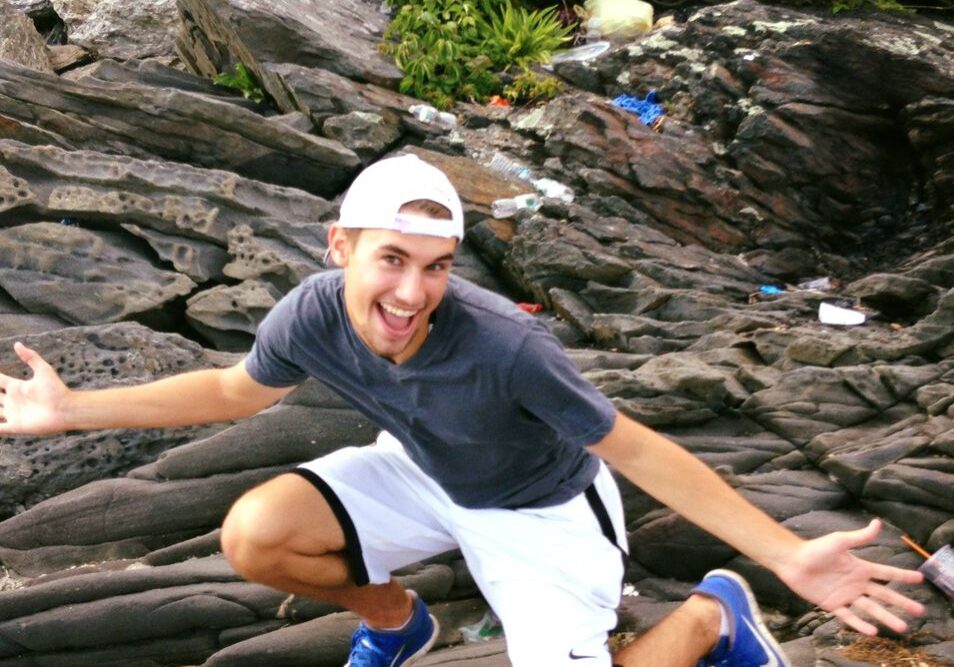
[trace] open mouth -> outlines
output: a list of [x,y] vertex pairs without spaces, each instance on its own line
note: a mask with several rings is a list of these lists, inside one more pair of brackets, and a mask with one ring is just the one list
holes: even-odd
[[418,311],[414,310],[407,310],[379,302],[377,305],[377,309],[385,328],[386,332],[391,336],[399,338],[407,336],[412,332]]

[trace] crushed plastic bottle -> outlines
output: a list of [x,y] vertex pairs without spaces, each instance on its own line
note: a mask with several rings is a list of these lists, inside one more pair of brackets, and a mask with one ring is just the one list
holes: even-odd
[[555,180],[547,178],[542,178],[533,181],[533,185],[542,196],[557,199],[568,204],[573,202],[574,198],[574,194],[571,188]]
[[416,118],[420,121],[429,125],[433,125],[445,129],[452,129],[456,127],[457,123],[457,119],[455,115],[448,112],[441,111],[430,105],[420,104],[416,104],[409,107],[408,111]]
[[497,151],[493,156],[490,162],[489,166],[500,173],[527,181],[534,181],[534,176],[532,170],[528,167],[514,160]]
[[493,611],[488,610],[478,622],[470,625],[460,627],[459,629],[465,641],[471,643],[485,641],[501,636],[503,632],[502,624]]
[[828,277],[819,278],[798,283],[797,287],[802,290],[808,290],[827,291],[832,290],[835,286],[832,280]]
[[518,211],[523,210],[537,211],[542,206],[542,202],[536,193],[527,193],[511,198],[504,198],[495,200],[491,206],[491,211],[494,218],[503,218],[515,215]]

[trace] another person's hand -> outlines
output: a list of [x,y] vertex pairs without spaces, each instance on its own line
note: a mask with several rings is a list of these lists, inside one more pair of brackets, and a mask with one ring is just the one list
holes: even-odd
[[913,584],[921,582],[923,578],[921,572],[874,563],[860,558],[851,553],[852,549],[870,544],[876,539],[881,527],[879,520],[873,520],[867,527],[858,530],[834,532],[815,539],[806,541],[777,573],[792,590],[823,609],[832,613],[845,624],[866,635],[877,635],[877,628],[873,622],[877,622],[897,632],[904,632],[908,625],[890,607],[917,617],[924,613],[923,605],[888,587],[889,582]]
[[59,432],[67,430],[65,407],[70,391],[52,367],[35,351],[17,342],[14,349],[19,358],[31,368],[33,375],[29,380],[20,380],[0,373],[0,435],[17,435],[22,434],[39,435]]

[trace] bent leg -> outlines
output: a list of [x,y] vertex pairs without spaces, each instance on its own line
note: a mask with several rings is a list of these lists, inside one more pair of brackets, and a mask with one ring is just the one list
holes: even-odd
[[345,551],[345,536],[341,526],[325,497],[304,476],[288,473],[267,482],[246,493],[233,505],[224,522],[222,530],[222,550],[237,572],[247,579],[289,592],[327,601],[355,612],[374,627],[394,627],[404,622],[411,613],[411,601],[404,589],[393,580],[385,584],[358,586],[353,581]]
[[661,667],[694,667],[702,657],[709,653],[718,641],[720,624],[720,611],[717,603],[712,599],[693,594],[688,600],[646,633],[624,648],[613,657],[613,664],[622,667],[643,667],[650,665]]

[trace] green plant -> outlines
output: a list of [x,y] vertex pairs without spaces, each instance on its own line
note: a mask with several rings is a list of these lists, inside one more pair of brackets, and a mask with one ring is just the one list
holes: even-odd
[[254,77],[245,66],[240,62],[234,65],[234,74],[224,72],[217,75],[213,80],[215,84],[237,90],[241,92],[245,98],[257,103],[262,103],[265,99],[265,94]]
[[511,103],[529,103],[541,99],[548,99],[554,97],[564,89],[563,83],[558,79],[552,76],[542,76],[532,70],[527,69],[516,76],[511,83],[504,86],[503,90],[504,94]]
[[860,9],[872,9],[882,11],[886,11],[904,13],[913,13],[914,10],[905,6],[896,0],[832,0],[832,12],[836,14],[842,11],[848,11]]
[[446,108],[461,98],[482,102],[492,95],[501,93],[503,86],[500,74],[515,69],[525,72],[531,64],[548,60],[551,52],[563,42],[572,29],[561,25],[553,8],[537,12],[514,6],[509,0],[388,0],[398,10],[385,35],[381,50],[392,55],[404,75],[400,85],[401,92],[426,100],[440,108]]
[[530,11],[522,7],[516,7],[508,1],[502,4],[500,11],[492,11],[480,19],[482,30],[486,35],[483,45],[484,50],[493,61],[506,70],[513,64],[520,69],[525,70],[534,64],[547,62],[553,51],[567,41],[573,29],[560,23],[556,8],[552,7],[538,11]]

